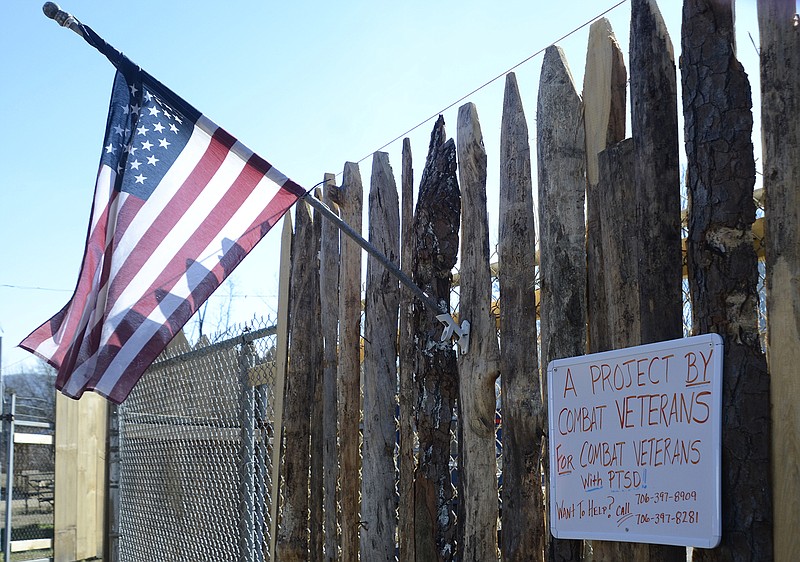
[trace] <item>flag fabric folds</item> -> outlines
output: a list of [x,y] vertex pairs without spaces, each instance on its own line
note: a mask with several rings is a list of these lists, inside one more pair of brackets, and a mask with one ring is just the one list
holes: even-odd
[[72,300],[56,315],[29,335],[20,345],[58,369],[56,387],[69,397],[78,398],[87,390],[93,390],[118,404],[124,400],[147,368],[180,329],[265,234],[304,193],[301,188],[107,44],[84,25],[84,36],[117,66],[82,267]]

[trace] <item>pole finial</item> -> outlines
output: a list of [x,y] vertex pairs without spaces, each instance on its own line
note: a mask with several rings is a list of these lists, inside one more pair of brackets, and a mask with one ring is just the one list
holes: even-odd
[[62,10],[60,8],[55,2],[46,2],[43,6],[42,10],[47,17],[57,22],[60,26],[69,28],[76,32],[78,31],[77,27],[79,23],[77,19],[69,13]]

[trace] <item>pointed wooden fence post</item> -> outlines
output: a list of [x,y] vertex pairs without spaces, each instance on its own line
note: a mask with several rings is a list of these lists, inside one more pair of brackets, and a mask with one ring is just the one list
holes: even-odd
[[[368,259],[367,264],[364,341],[363,436],[361,524],[361,556],[363,560],[378,561],[394,561],[397,529],[395,480],[396,472],[394,457],[396,438],[395,412],[397,404],[397,327],[399,303],[399,281],[375,259]],[[369,241],[387,258],[399,266],[400,259],[400,224],[398,194],[388,154],[384,152],[376,152],[373,157],[369,202]]]
[[[311,467],[310,484],[310,560],[320,561],[323,559],[324,543],[323,521],[324,459],[324,442],[323,438],[324,424],[324,406],[322,398],[324,355],[324,343],[322,327],[321,299],[320,280],[321,282],[320,267],[322,218],[318,210],[313,211],[313,250],[311,260],[313,266],[312,277],[309,281],[317,296],[310,301],[311,307],[306,313],[312,316],[312,333],[308,336],[313,355],[317,360],[310,367],[312,403],[310,420],[311,424],[310,437],[311,441],[310,462]],[[323,196],[319,187],[315,190],[318,200]]]
[[[456,558],[455,520],[452,508],[453,487],[450,475],[451,436],[453,415],[458,394],[458,376],[455,353],[449,342],[440,342],[442,327],[432,311],[415,299],[412,323],[416,340],[415,375],[417,403],[416,412],[419,441],[419,456],[414,485],[415,527],[415,560],[448,561]],[[457,261],[460,215],[460,194],[456,176],[456,149],[453,140],[446,140],[444,120],[440,115],[433,129],[427,158],[421,181],[413,228],[415,240],[413,271],[413,280],[423,291],[449,308],[453,266]]]
[[[341,554],[343,562],[354,562],[358,559],[360,510],[359,504],[361,459],[360,454],[360,354],[361,318],[361,247],[351,238],[341,238],[339,316],[339,355],[338,370],[339,424],[341,515]],[[337,199],[342,219],[357,232],[361,233],[363,191],[359,168],[356,163],[348,162],[344,165],[343,184],[337,192]]]
[[[626,86],[627,78],[622,52],[608,20],[602,18],[592,24],[590,30],[583,93],[585,116],[587,175],[587,304],[589,341],[587,351],[592,352],[606,351],[615,347],[610,321],[609,309],[615,306],[609,299],[608,287],[616,284],[607,279],[605,247],[609,235],[604,231],[601,216],[603,208],[603,198],[599,162],[599,154],[608,147],[624,139],[625,131]],[[593,541],[594,559],[598,562],[624,560],[630,549],[622,543]]]
[[[401,300],[399,316],[399,421],[399,452],[398,456],[399,474],[398,532],[399,542],[399,561],[413,560],[415,550],[414,543],[414,473],[415,469],[414,448],[414,425],[413,421],[415,398],[413,375],[415,351],[414,340],[414,330],[411,311],[414,296],[407,287],[401,284]],[[412,277],[412,257],[414,245],[413,232],[413,173],[410,140],[405,137],[402,150],[401,201],[401,269],[407,276]]]
[[694,334],[718,333],[724,342],[722,389],[722,536],[720,545],[712,550],[694,550],[694,560],[773,560],[773,522],[770,468],[770,382],[759,339],[757,312],[757,258],[753,248],[752,225],[756,218],[753,197],[755,166],[751,137],[753,121],[749,81],[740,63],[736,60],[732,1],[686,0],[683,9],[681,66],[690,205],[687,247],[690,291],[692,295]]
[[285,382],[287,365],[289,322],[289,294],[290,290],[292,241],[293,235],[291,213],[284,215],[281,239],[281,246],[279,276],[279,290],[276,344],[276,363],[273,406],[273,436],[271,462],[270,517],[270,560],[276,560],[281,500],[281,460],[283,456],[283,433]]
[[[337,435],[337,351],[339,275],[339,228],[331,221],[322,219],[321,230],[320,269],[320,290],[322,333],[324,345],[323,358],[323,390],[322,394],[323,414],[323,447],[324,531],[325,535],[323,561],[332,562],[338,559],[338,532],[337,527],[338,515],[337,489],[339,473]],[[335,212],[336,208],[332,195],[336,190],[334,174],[326,173],[324,177],[323,202]]]
[[535,239],[530,151],[527,126],[515,74],[509,73],[506,78],[501,131],[499,202],[499,261],[501,269],[500,284],[500,329],[502,340],[500,359],[503,437],[503,467],[501,549],[504,560],[526,561],[543,559],[545,538],[545,520],[540,463],[542,441],[545,431],[544,404],[541,393],[538,367],[535,293]]
[[489,240],[486,198],[487,158],[475,104],[469,103],[460,107],[458,112],[457,135],[459,182],[462,194],[460,289],[459,318],[470,322],[469,351],[465,354],[458,352],[460,416],[461,439],[459,443],[461,464],[459,470],[463,493],[459,500],[463,505],[464,520],[460,522],[464,542],[461,551],[462,560],[497,560],[497,530],[498,504],[495,432],[495,382],[499,374],[499,352],[495,319],[491,309],[492,283],[489,264]]
[[[639,242],[638,251],[641,333],[641,344],[680,338],[683,332],[680,176],[679,172],[677,88],[675,63],[672,43],[655,0],[632,0],[630,55],[631,122],[634,145],[635,195],[623,208],[636,213],[635,231]],[[685,548],[672,554],[685,560]],[[631,202],[635,202],[635,209],[630,209]]]
[[285,440],[285,453],[283,466],[284,498],[281,522],[278,534],[277,559],[284,561],[303,561],[309,558],[309,480],[310,458],[310,424],[312,384],[312,374],[321,362],[320,350],[316,344],[316,336],[320,331],[318,310],[319,306],[319,275],[314,228],[309,207],[302,201],[295,206],[295,233],[292,246],[292,270],[290,296],[290,333],[289,360],[286,381],[284,436]]
[[607,306],[604,289],[602,239],[599,223],[599,211],[597,186],[598,180],[598,154],[607,147],[622,140],[625,134],[626,74],[622,53],[608,19],[602,18],[590,26],[583,90],[587,172],[587,260],[588,352],[604,351],[610,349],[610,338],[605,320]]
[[[546,377],[548,362],[556,359],[584,355],[586,348],[586,298],[585,169],[585,146],[582,101],[577,91],[563,51],[559,47],[551,46],[545,52],[541,73],[537,106],[537,135],[540,253],[540,316],[542,355],[541,374]],[[581,559],[582,540],[551,539],[546,559],[561,562],[577,562]],[[543,387],[543,400],[547,400],[546,378]],[[547,464],[549,457],[544,446],[543,462]]]
[[795,20],[796,4],[791,0],[759,0],[758,13],[761,49],[761,112],[763,152],[763,181],[766,194],[766,282],[768,335],[767,350],[771,384],[773,436],[772,465],[774,480],[775,560],[791,560],[800,550],[800,504],[797,500],[800,496],[800,422],[800,378],[797,370],[800,363],[800,292],[797,284],[800,277],[800,123],[797,118],[800,113],[800,34]]
[[[681,338],[683,334],[683,313],[680,187],[678,141],[677,85],[673,45],[655,0],[631,0],[630,58],[631,118],[634,156],[635,193],[632,199],[635,203],[638,273],[640,342],[644,344]],[[650,562],[685,562],[686,548],[672,545],[650,545],[648,555]],[[631,208],[628,200],[622,208]]]

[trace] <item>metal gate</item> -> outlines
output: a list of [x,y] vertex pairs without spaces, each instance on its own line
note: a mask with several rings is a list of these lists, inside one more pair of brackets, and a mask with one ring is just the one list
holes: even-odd
[[151,366],[129,397],[118,409],[119,439],[119,559],[127,562],[161,560],[190,561],[207,560],[256,562],[267,558],[270,532],[273,397],[274,380],[275,330],[271,327],[247,332],[233,338],[193,349],[173,349]]
[[36,415],[41,400],[33,397],[19,397],[12,393],[3,407],[3,437],[5,452],[2,481],[3,490],[2,516],[4,523],[2,535],[3,560],[25,561],[38,560],[51,560],[53,553],[54,523],[54,491],[55,453],[53,424]]

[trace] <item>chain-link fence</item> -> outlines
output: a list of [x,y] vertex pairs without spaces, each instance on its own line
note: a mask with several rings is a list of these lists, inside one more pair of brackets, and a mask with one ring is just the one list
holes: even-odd
[[119,548],[120,560],[149,562],[153,560],[195,561],[256,561],[266,559],[271,529],[275,330],[265,321],[260,329],[244,329],[240,335],[211,344],[205,341],[191,350],[188,345],[172,346],[152,365],[119,411]]

